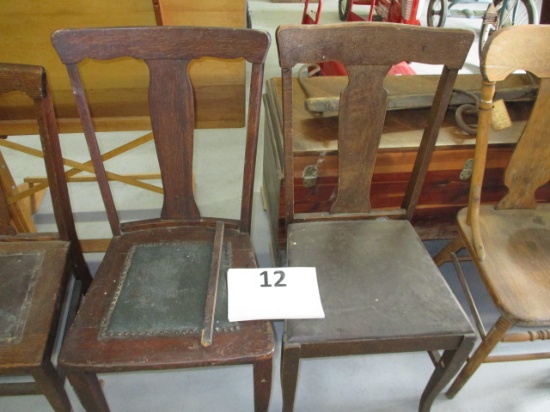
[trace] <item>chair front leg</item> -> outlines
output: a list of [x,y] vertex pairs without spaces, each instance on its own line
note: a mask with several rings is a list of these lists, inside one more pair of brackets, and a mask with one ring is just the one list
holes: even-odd
[[78,372],[74,372],[72,371],[67,373],[68,378],[85,410],[89,412],[107,412],[110,410],[98,379],[96,373]]
[[501,316],[478,347],[474,352],[450,387],[446,394],[447,398],[453,398],[460,390],[484,361],[494,348],[502,339],[506,333],[513,325],[509,320]]
[[286,345],[283,343],[281,365],[281,380],[283,403],[283,412],[292,412],[294,407],[295,398],[297,383],[300,360],[300,346]]
[[58,412],[71,412],[71,405],[68,397],[64,389],[64,380],[60,378],[52,363],[48,360],[40,367],[30,371],[39,389],[46,397],[53,409]]
[[472,334],[464,337],[458,348],[451,350],[446,350],[441,357],[435,364],[435,369],[428,382],[422,394],[419,406],[419,411],[424,412],[429,411],[435,399],[447,384],[458,372],[467,360],[470,352],[474,345],[476,337]]
[[272,356],[271,358],[256,361],[253,366],[254,386],[254,400],[255,412],[265,412],[268,410],[272,385]]

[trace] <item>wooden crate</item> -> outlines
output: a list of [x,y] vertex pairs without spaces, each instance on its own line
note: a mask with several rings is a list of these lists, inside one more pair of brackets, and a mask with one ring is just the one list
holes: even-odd
[[[0,61],[8,63],[32,64],[44,66],[48,75],[61,132],[72,132],[81,130],[76,107],[66,71],[51,44],[50,37],[54,30],[65,28],[120,26],[149,26],[159,24],[172,25],[246,27],[246,0],[137,0],[99,1],[75,0],[43,0],[39,1],[0,2],[0,32],[2,36],[2,46],[0,50]],[[89,92],[92,114],[99,130],[149,130],[147,95],[148,73],[143,63],[122,59],[116,62],[88,62],[82,69],[83,79]],[[198,101],[196,109],[198,127],[211,128],[243,127],[244,123],[245,83],[245,61],[225,62],[204,60],[192,64],[191,77]],[[37,133],[34,122],[28,122],[32,117],[32,105],[22,96],[9,94],[0,96],[0,135],[27,134]],[[211,104],[223,100],[225,110],[219,110],[219,104]],[[112,74],[126,73],[122,79]],[[17,119],[8,123],[6,119]]]
[[[458,210],[467,204],[469,185],[469,172],[472,162],[475,140],[457,128],[453,110],[449,110],[438,140],[413,222],[422,239],[449,238],[455,234],[454,220]],[[296,80],[294,91],[294,113],[295,209],[297,213],[309,211],[328,211],[337,186],[338,172],[338,153],[335,139],[338,121],[336,113],[314,114],[306,109],[304,103],[306,96]],[[413,165],[427,109],[413,109],[388,112],[381,147],[376,162],[371,202],[374,207],[399,207],[406,188],[406,183]],[[273,256],[278,260],[280,252],[285,249],[283,148],[281,78],[267,80],[264,102],[265,115],[264,154],[262,193],[265,207],[269,216]],[[493,134],[488,159],[488,166],[483,202],[496,201],[504,192],[501,174],[509,159],[511,150],[521,131],[528,108],[526,103],[508,103],[508,107],[515,120],[513,127]],[[390,96],[412,87],[417,88],[417,76],[394,77],[387,86]],[[459,77],[459,84],[481,84],[480,76]],[[329,77],[319,77],[320,87],[325,82],[331,82]],[[550,185],[545,185],[546,197],[550,196]]]

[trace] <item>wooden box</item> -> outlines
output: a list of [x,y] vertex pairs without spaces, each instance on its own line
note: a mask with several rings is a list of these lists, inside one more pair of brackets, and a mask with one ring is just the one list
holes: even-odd
[[[2,36],[2,46],[0,50],[0,61],[7,63],[32,64],[44,66],[47,72],[61,132],[79,132],[81,128],[67,73],[51,44],[50,37],[54,30],[65,28],[123,26],[179,25],[204,26],[246,27],[246,0],[120,0],[116,1],[60,0],[44,0],[40,1],[0,1],[0,32]],[[93,117],[99,130],[149,130],[147,95],[148,73],[144,64],[130,60],[120,59],[119,61],[99,62],[88,62],[81,68],[83,79],[87,88]],[[210,59],[194,63],[190,69],[193,86],[197,97],[197,126],[205,128],[243,127],[245,117],[245,61],[221,62]],[[15,94],[0,95],[0,135],[29,134],[36,133],[35,123],[27,121],[32,118],[32,104],[22,96]],[[219,110],[219,104],[220,99],[224,103],[225,110]],[[119,73],[126,73],[121,80]],[[6,119],[17,119],[10,122]]]
[[[458,210],[467,204],[470,177],[475,139],[461,131],[456,125],[454,110],[449,110],[439,137],[413,221],[421,238],[451,238],[455,233],[454,221]],[[338,153],[335,138],[337,131],[338,119],[336,113],[315,114],[306,109],[304,103],[306,96],[295,78],[294,97],[294,113],[295,209],[297,213],[309,211],[328,211],[337,186],[338,172]],[[388,111],[381,146],[376,162],[371,203],[373,207],[399,207],[403,196],[408,176],[411,172],[424,123],[426,109]],[[279,260],[279,252],[285,248],[283,147],[281,78],[274,78],[267,81],[264,99],[265,121],[262,197],[270,220],[272,252],[275,259]],[[512,148],[521,132],[524,121],[514,121],[513,127],[493,133],[489,156],[483,201],[496,201],[504,191],[501,174],[509,159]],[[387,86],[390,97],[417,86],[419,77],[425,78],[437,76],[393,76]],[[508,103],[508,109],[515,119],[525,118],[528,108],[526,103]],[[479,86],[482,80],[476,75],[459,76],[458,84]],[[323,88],[323,82],[330,82],[331,77],[318,77],[319,87]]]

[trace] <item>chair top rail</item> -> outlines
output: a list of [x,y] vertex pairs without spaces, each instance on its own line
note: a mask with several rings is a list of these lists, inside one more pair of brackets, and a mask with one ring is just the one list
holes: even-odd
[[[270,43],[269,35],[265,32],[257,30],[238,29],[215,27],[123,27],[79,29],[65,29],[54,32],[52,36],[52,42],[64,64],[78,63],[87,57],[100,60],[105,60],[119,57],[123,54],[139,59],[147,60],[154,59],[179,59],[190,60],[206,56],[228,59],[244,58],[251,63],[262,64],[265,60],[265,50]],[[99,33],[100,41],[89,42],[90,35],[97,39]],[[100,46],[100,44],[110,44],[109,48]],[[162,44],[162,48],[158,48],[157,44]]]
[[280,67],[288,68],[300,63],[322,62],[336,60],[348,65],[374,64],[379,65],[392,65],[405,61],[412,61],[428,64],[443,64],[452,69],[460,69],[464,63],[474,35],[473,31],[460,29],[439,29],[392,23],[356,22],[319,25],[281,26],[277,31],[277,42],[286,46],[279,50]]
[[4,93],[14,91],[20,91],[25,93],[30,97],[34,99],[39,99],[45,97],[47,93],[46,80],[46,76],[44,68],[40,66],[23,65],[6,63],[0,63],[0,93]]

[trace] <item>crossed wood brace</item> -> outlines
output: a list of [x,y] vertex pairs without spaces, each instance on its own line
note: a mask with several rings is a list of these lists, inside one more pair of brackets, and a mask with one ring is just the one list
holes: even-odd
[[[32,215],[37,209],[40,203],[41,194],[49,185],[46,177],[28,177],[24,179],[24,184],[18,187],[13,178],[4,157],[0,151],[0,184],[4,192],[13,224],[18,232],[35,232],[36,228],[32,220]],[[157,173],[123,175],[106,171],[109,180],[121,182],[160,194],[164,193],[161,187],[143,181],[157,179],[161,176]],[[95,175],[91,160],[83,163],[63,158],[63,164],[71,168],[65,172],[67,182],[86,182],[95,181]],[[153,134],[149,133],[103,154],[102,159],[106,161],[153,140]],[[17,143],[10,141],[4,136],[0,140],[0,146],[21,152],[35,157],[44,158],[43,152],[39,150]],[[82,239],[81,244],[84,252],[101,252],[106,250],[109,239]],[[90,176],[76,176],[83,172],[88,172]]]

